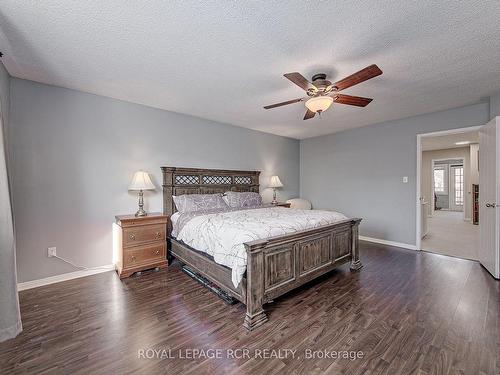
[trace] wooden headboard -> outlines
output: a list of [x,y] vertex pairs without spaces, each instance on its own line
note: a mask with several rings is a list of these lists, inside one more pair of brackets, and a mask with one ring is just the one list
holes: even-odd
[[163,213],[166,215],[171,215],[176,212],[175,205],[172,198],[173,195],[194,194],[208,194],[223,193],[227,191],[249,192],[259,192],[259,179],[260,171],[240,171],[230,170],[208,169],[165,167],[161,167],[163,178]]

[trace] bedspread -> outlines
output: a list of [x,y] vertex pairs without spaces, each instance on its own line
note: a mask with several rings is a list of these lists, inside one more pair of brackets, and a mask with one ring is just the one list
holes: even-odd
[[214,258],[215,262],[228,267],[232,269],[232,282],[235,287],[239,285],[246,270],[247,256],[244,243],[292,233],[335,223],[347,219],[345,215],[332,211],[310,210],[300,210],[274,206],[243,209],[230,209],[206,211],[191,213],[183,213],[177,219],[173,229],[172,235],[192,248],[210,255]]

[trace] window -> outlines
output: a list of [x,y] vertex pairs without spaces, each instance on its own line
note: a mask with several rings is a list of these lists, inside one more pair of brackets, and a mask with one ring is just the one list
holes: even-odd
[[436,166],[434,169],[434,189],[435,193],[440,194],[448,194],[447,182],[447,178],[446,167],[444,166]]
[[454,201],[456,206],[463,206],[464,202],[463,179],[464,178],[463,173],[463,167],[454,167],[454,184],[455,192]]

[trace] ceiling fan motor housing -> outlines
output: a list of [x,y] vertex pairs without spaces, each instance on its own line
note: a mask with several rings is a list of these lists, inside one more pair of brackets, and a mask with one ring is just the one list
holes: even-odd
[[319,74],[316,74],[312,76],[312,80],[313,82],[317,80],[326,80],[326,74],[322,73],[317,73]]
[[306,91],[309,96],[325,95],[333,91],[334,87],[333,87],[331,82],[327,80],[326,79],[326,74],[322,73],[319,73],[312,76],[312,84],[313,84],[315,88],[312,88]]

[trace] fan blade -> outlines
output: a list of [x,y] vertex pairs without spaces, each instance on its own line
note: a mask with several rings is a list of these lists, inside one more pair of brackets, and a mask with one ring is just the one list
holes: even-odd
[[335,96],[334,101],[336,103],[351,105],[361,107],[365,107],[374,99],[355,96],[340,94],[336,94],[336,98]]
[[311,83],[304,77],[299,73],[297,72],[292,72],[294,73],[288,73],[283,75],[292,82],[306,91],[310,88],[313,87]]
[[308,109],[306,112],[304,117],[303,120],[307,120],[313,118],[314,118],[316,113],[311,111]]
[[337,82],[333,84],[337,88],[338,92],[347,88],[355,85],[375,77],[383,73],[378,67],[378,66],[374,64],[363,69]]
[[304,100],[303,98],[298,98],[300,99],[295,99],[283,102],[270,105],[265,106],[262,108],[267,109],[271,109],[277,107],[283,106],[286,105],[300,102]]

